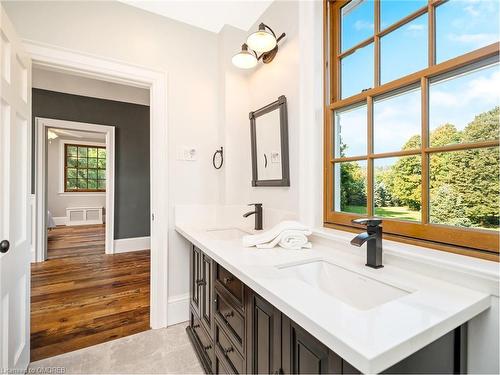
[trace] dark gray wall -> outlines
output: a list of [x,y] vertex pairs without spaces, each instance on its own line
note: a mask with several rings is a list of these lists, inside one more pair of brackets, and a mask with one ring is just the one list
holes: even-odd
[[32,89],[32,104],[33,126],[35,126],[35,117],[39,117],[115,126],[115,204],[114,235],[115,239],[149,236],[150,232],[150,117],[149,106],[68,94],[38,89]]

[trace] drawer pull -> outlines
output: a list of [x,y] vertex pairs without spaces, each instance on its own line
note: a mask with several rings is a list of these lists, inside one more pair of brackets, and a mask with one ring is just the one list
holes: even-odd
[[226,355],[234,351],[234,349],[235,348],[232,347],[224,349],[224,354]]
[[205,346],[204,349],[206,351],[210,350],[212,347],[212,345],[208,344],[210,345]]
[[227,285],[231,283],[233,280],[234,282],[234,278],[232,277],[225,277],[223,280],[224,284]]
[[203,286],[207,284],[205,280],[197,280],[196,283],[197,286]]
[[225,319],[227,319],[234,316],[234,312],[233,311],[229,311],[231,312],[226,313],[223,315]]
[[200,327],[200,324],[195,324],[194,326],[193,324],[193,329],[196,329]]

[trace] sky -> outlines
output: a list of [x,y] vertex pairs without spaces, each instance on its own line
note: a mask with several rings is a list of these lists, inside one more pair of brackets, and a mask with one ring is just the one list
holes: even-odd
[[[489,44],[499,40],[499,20],[500,0],[451,0],[436,8],[436,50],[438,63]],[[430,109],[429,121],[431,130],[445,123],[451,123],[462,130],[475,116],[500,104],[498,89],[500,85],[500,69],[498,63],[455,78],[432,83],[429,91]],[[420,89],[413,89],[388,99],[374,101],[374,148],[376,153],[400,150],[402,145],[413,135],[420,133]],[[423,15],[383,37],[381,41],[381,78],[384,83],[427,67],[427,15]],[[373,86],[373,46],[369,45],[346,58],[342,63],[342,96],[347,97]],[[373,34],[373,2],[369,0],[353,0],[358,4],[345,13],[342,24],[342,49],[346,50]],[[342,140],[347,145],[346,156],[366,155],[366,105],[343,112],[337,112]],[[427,1],[417,0],[381,0],[381,24],[383,28],[421,7]]]

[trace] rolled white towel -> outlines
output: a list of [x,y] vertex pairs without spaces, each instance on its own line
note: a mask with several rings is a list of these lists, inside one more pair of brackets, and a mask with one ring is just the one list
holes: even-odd
[[310,228],[296,221],[282,221],[269,230],[262,233],[251,235],[247,235],[242,238],[242,242],[244,247],[250,247],[271,242],[284,231],[287,230],[310,231]]
[[312,244],[308,240],[307,236],[311,234],[311,231],[289,230],[285,230],[278,235],[275,239],[268,243],[255,245],[258,249],[267,249],[272,248],[278,245],[283,248],[288,249],[298,250],[304,248],[311,248]]

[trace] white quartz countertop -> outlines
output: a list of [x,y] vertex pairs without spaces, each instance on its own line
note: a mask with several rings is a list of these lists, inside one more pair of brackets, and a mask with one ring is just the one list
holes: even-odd
[[[175,230],[232,273],[248,286],[267,300],[323,343],[363,373],[378,373],[388,368],[466,322],[490,306],[490,294],[466,288],[388,264],[383,269],[372,269],[365,266],[365,245],[360,249],[354,248],[344,239],[327,241],[318,237],[312,237],[313,248],[308,250],[260,249],[243,247],[239,239],[219,239],[205,228],[178,223]],[[313,260],[323,260],[366,277],[408,291],[405,295],[368,309],[358,309],[318,289],[313,288],[298,277],[280,271],[279,266],[306,262]]]

